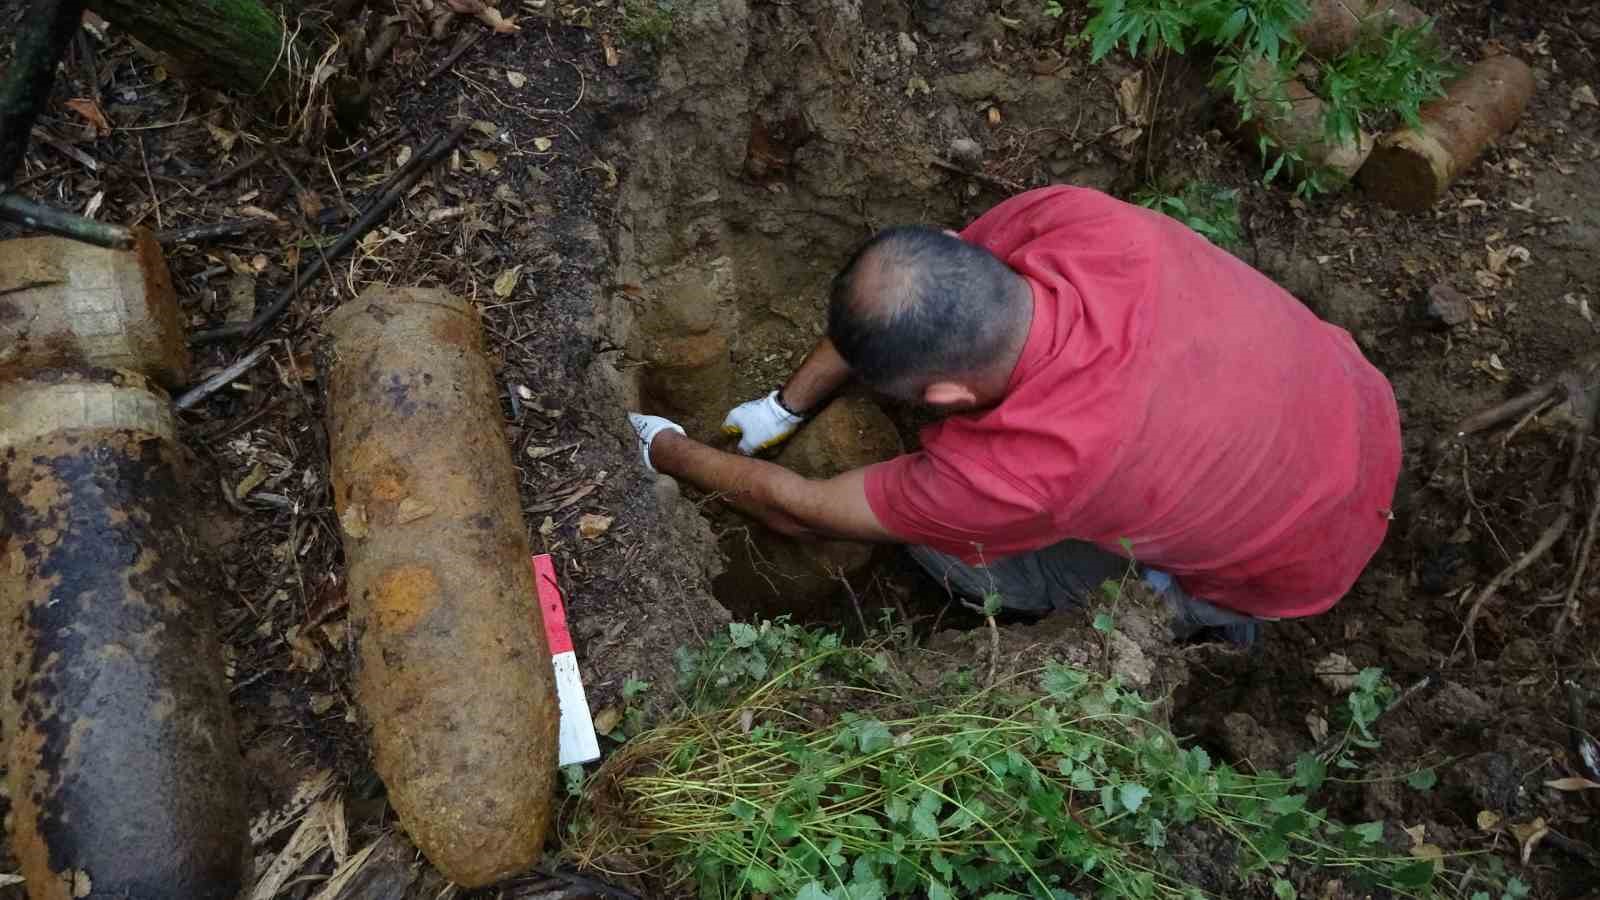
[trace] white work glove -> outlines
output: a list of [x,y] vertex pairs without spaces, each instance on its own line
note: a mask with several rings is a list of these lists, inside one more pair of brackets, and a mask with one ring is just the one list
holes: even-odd
[[787,411],[778,400],[779,391],[775,390],[764,397],[741,404],[728,413],[722,425],[723,433],[740,438],[737,448],[745,456],[777,446],[793,435],[806,418]]
[[629,413],[629,419],[638,437],[643,464],[652,474],[657,471],[651,462],[650,453],[650,444],[662,431],[675,431],[680,434],[686,434],[682,427],[666,418],[635,413]]

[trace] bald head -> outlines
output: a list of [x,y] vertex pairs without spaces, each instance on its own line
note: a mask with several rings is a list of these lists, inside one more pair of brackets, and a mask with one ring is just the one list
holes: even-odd
[[925,384],[936,380],[989,374],[1002,365],[1007,375],[1026,337],[1032,310],[1028,284],[993,254],[938,229],[914,226],[892,228],[879,233],[858,250],[833,281],[829,314],[830,337],[861,381],[892,394],[917,394]]

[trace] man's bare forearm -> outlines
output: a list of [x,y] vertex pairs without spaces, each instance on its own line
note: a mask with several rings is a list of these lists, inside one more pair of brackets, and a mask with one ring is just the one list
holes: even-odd
[[807,356],[780,391],[779,400],[786,409],[801,415],[810,415],[819,411],[829,398],[849,380],[851,373],[849,365],[838,352],[830,338],[824,337]]
[[897,538],[885,529],[868,503],[863,482],[865,470],[853,470],[826,480],[810,480],[772,463],[718,451],[675,432],[665,431],[656,436],[649,448],[649,458],[657,471],[681,479],[702,490],[716,494],[742,512],[752,516],[772,530],[792,537],[873,541],[893,541]]
[[724,501],[778,532],[795,536],[808,536],[809,529],[774,503],[781,492],[777,483],[787,479],[802,479],[799,475],[770,462],[723,452],[673,432],[667,432],[658,436],[650,447],[651,462],[658,471],[684,481],[708,493],[716,494]]

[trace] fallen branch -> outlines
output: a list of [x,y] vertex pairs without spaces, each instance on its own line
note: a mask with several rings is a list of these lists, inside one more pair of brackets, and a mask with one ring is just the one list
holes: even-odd
[[245,159],[230,169],[210,179],[201,186],[200,191],[205,192],[233,181],[263,160],[267,155],[265,151],[258,151]]
[[133,245],[133,236],[127,228],[117,225],[99,222],[42,205],[16,194],[0,194],[0,220],[14,223],[27,228],[62,236],[113,249],[127,249]]
[[336,174],[342,175],[351,169],[382,153],[402,139],[410,135],[413,129],[411,125],[405,125],[374,144],[366,151],[337,167]]
[[1561,647],[1564,641],[1566,629],[1577,613],[1580,605],[1578,593],[1589,564],[1596,537],[1597,526],[1600,526],[1600,482],[1594,488],[1590,512],[1584,529],[1581,547],[1563,602],[1563,610],[1555,626],[1554,633],[1557,648]]
[[191,345],[256,333],[277,319],[304,287],[317,277],[326,266],[343,255],[364,236],[386,218],[389,213],[431,167],[451,151],[470,127],[468,122],[456,126],[448,133],[436,137],[393,175],[378,198],[337,240],[308,264],[288,287],[269,305],[248,322],[227,324],[194,333],[190,339]]
[[1552,397],[1559,398],[1557,409],[1573,423],[1573,444],[1558,498],[1560,512],[1524,554],[1501,570],[1473,599],[1464,626],[1452,649],[1446,664],[1456,661],[1464,642],[1471,662],[1477,661],[1473,631],[1477,620],[1486,606],[1510,580],[1544,557],[1565,533],[1575,515],[1577,489],[1587,452],[1587,440],[1600,413],[1600,384],[1596,384],[1596,375],[1600,373],[1600,355],[1589,357],[1544,385],[1465,421],[1456,432],[1458,437],[1518,417]]
[[480,41],[489,32],[479,29],[468,32],[464,32],[451,52],[432,70],[422,80],[423,85],[429,83],[449,70],[463,55]]
[[272,348],[272,343],[266,343],[254,349],[234,363],[181,395],[174,402],[174,407],[179,410],[188,410],[231,383],[254,367],[269,354]]
[[929,160],[929,165],[947,172],[970,178],[1001,192],[1011,194],[1018,194],[1026,192],[1028,188],[1014,181],[990,175],[980,171],[970,170],[941,159],[934,158]]
[[271,220],[260,217],[248,217],[238,219],[162,231],[156,233],[156,240],[162,244],[200,243],[235,238],[257,229],[271,224]]

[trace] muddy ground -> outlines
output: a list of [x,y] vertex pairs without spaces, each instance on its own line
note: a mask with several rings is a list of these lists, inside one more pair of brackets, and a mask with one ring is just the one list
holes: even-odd
[[[1178,727],[1244,765],[1276,766],[1313,747],[1355,669],[1381,665],[1399,687],[1430,682],[1383,722],[1372,773],[1440,765],[1441,785],[1431,793],[1355,788],[1335,800],[1346,816],[1385,819],[1399,848],[1415,825],[1445,851],[1491,850],[1547,897],[1580,898],[1600,884],[1590,792],[1557,793],[1543,782],[1574,773],[1563,675],[1597,690],[1594,613],[1581,613],[1561,649],[1551,636],[1573,576],[1580,526],[1598,490],[1591,467],[1577,493],[1578,522],[1543,560],[1510,581],[1473,630],[1472,655],[1458,652],[1468,597],[1533,543],[1553,515],[1571,438],[1556,421],[1433,449],[1460,418],[1551,377],[1600,340],[1594,259],[1600,248],[1600,109],[1592,103],[1600,29],[1583,3],[1425,3],[1458,60],[1511,51],[1534,65],[1540,86],[1529,114],[1430,212],[1408,215],[1385,210],[1353,190],[1306,202],[1259,182],[1259,162],[1230,138],[1196,60],[1088,62],[1080,2],[1053,18],[1031,0],[798,0],[784,3],[696,0],[671,7],[671,34],[654,43],[639,25],[650,7],[548,2],[520,8],[521,32],[482,38],[445,72],[428,78],[472,21],[457,20],[440,41],[411,24],[376,73],[370,120],[359,135],[299,149],[250,117],[242,102],[188,87],[116,32],[71,55],[24,172],[27,195],[104,219],[169,229],[269,212],[270,227],[222,242],[170,245],[167,258],[193,328],[246,314],[288,283],[311,238],[334,236],[402,157],[462,117],[479,124],[390,220],[302,295],[273,330],[271,360],[184,418],[184,440],[200,461],[195,488],[233,513],[207,525],[227,584],[219,611],[255,814],[283,809],[300,783],[329,770],[357,848],[392,829],[352,700],[337,524],[329,501],[318,356],[325,313],[373,283],[442,286],[473,299],[486,317],[532,545],[555,555],[593,708],[620,708],[626,680],[650,681],[652,703],[671,702],[672,653],[739,616],[784,612],[849,629],[889,607],[964,666],[985,642],[979,623],[889,551],[851,556],[852,588],[760,569],[771,539],[641,469],[624,411],[668,412],[708,439],[726,407],[777,385],[821,332],[825,283],[853,245],[884,224],[926,222],[956,227],[1015,191],[1051,183],[1085,184],[1122,195],[1199,178],[1240,190],[1246,258],[1353,335],[1394,384],[1403,415],[1408,487],[1388,544],[1349,598],[1324,617],[1272,626],[1258,654],[1152,646],[1140,651],[1152,689],[1174,694]],[[1006,626],[1005,659],[1023,662],[1081,620]],[[1446,327],[1424,314],[1429,290],[1442,283],[1464,295],[1467,320]],[[283,896],[308,896],[342,854],[332,845],[312,854]],[[843,436],[894,427],[902,443],[915,440],[904,411],[890,410],[892,426],[850,417]],[[230,341],[205,347],[198,366],[219,369],[253,346]],[[317,200],[313,203],[271,159],[219,180],[269,144]],[[484,896],[535,896],[565,883],[528,877]],[[95,96],[110,129],[97,131],[63,101]],[[1521,859],[1515,829],[1541,819],[1552,831]],[[393,894],[437,895],[438,875],[424,871]],[[1591,570],[1574,594],[1592,608],[1600,580]],[[601,534],[577,532],[584,514],[611,518]],[[362,155],[401,126],[412,130],[368,159]],[[256,848],[263,863],[278,854],[286,832]]]

